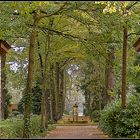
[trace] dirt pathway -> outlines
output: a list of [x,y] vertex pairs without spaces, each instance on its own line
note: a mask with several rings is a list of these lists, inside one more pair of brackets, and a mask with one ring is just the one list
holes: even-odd
[[88,125],[86,126],[57,126],[56,129],[51,131],[45,138],[46,139],[105,139],[109,138],[105,135],[103,133],[96,125]]

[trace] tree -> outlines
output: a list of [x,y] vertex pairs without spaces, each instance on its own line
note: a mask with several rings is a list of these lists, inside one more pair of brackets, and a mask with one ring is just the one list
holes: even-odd
[[[36,84],[36,86],[32,88],[33,93],[32,100],[32,108],[31,113],[40,115],[41,111],[41,96],[42,94],[40,86],[40,82],[38,81]],[[18,104],[18,111],[23,114],[24,108],[24,98],[25,97],[21,98],[20,102]]]
[[[47,129],[48,122],[56,120],[62,117],[64,110],[64,103],[69,90],[74,90],[69,92],[69,94],[75,93],[75,96],[78,92],[72,86],[73,81],[83,90],[86,104],[85,105],[87,114],[94,118],[94,111],[100,112],[103,108],[111,102],[118,99],[121,94],[122,96],[122,109],[125,109],[125,104],[127,95],[131,90],[135,84],[133,81],[133,77],[139,69],[133,63],[135,54],[132,47],[130,47],[139,34],[139,2],[21,2],[1,2],[2,6],[0,11],[1,15],[0,19],[2,20],[1,25],[0,37],[9,41],[13,45],[12,49],[7,58],[8,62],[5,72],[7,75],[7,82],[6,84],[9,90],[8,93],[10,93],[11,89],[17,89],[23,92],[24,96],[23,101],[25,106],[24,115],[24,137],[28,138],[30,135],[30,113],[36,113],[36,107],[40,106],[40,93],[41,95],[41,113],[42,119],[41,126]],[[79,73],[81,74],[79,77],[75,78],[68,74],[69,68],[78,75],[73,68],[76,66],[80,68]],[[39,96],[38,105],[34,104]],[[36,84],[39,78],[42,82]],[[40,107],[37,111],[38,115],[40,112]],[[32,97],[33,94],[37,98]],[[75,81],[72,80],[73,77]]]

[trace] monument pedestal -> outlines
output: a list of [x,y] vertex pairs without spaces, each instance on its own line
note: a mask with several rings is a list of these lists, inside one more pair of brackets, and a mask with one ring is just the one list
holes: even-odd
[[78,105],[76,103],[73,107],[73,122],[77,122],[78,120]]

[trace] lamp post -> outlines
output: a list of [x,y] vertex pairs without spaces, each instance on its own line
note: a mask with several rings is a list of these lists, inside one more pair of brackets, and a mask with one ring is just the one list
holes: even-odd
[[3,101],[2,103],[3,99],[2,101],[3,97],[3,93],[1,92],[3,92],[3,88],[4,88],[2,85],[2,73],[4,65],[2,64],[2,60],[5,56],[8,51],[11,47],[6,41],[2,40],[0,40],[0,119],[1,121],[4,117],[4,116],[3,112],[4,114]]

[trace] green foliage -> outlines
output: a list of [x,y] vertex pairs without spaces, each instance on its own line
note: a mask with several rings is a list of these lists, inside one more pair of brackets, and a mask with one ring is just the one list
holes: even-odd
[[139,67],[140,63],[140,56],[138,53],[136,56],[136,61],[135,59],[134,65],[132,69],[133,70],[135,74],[133,75],[135,78],[133,81],[133,82],[135,86],[136,92],[140,93],[140,79],[139,81],[140,75],[140,65]]
[[100,110],[93,110],[92,113],[92,118],[94,122],[98,122],[100,118]]
[[5,102],[4,107],[4,118],[7,119],[9,115],[8,106],[10,103],[10,99],[13,97],[9,94],[6,94]]
[[[0,124],[0,138],[22,138],[23,128],[23,120],[15,118],[16,119],[8,119],[4,121],[1,121]],[[41,135],[40,130],[40,120],[41,122],[40,116],[32,116],[31,119],[31,137],[33,137]],[[53,125],[49,125],[48,131],[49,130],[51,130],[55,128],[55,126]]]
[[18,104],[18,111],[21,113],[23,113],[24,109],[23,104],[23,97]]
[[[39,84],[38,84],[33,88],[33,92],[32,101],[33,102],[32,105],[33,103],[32,108],[32,113],[34,114],[38,114],[39,115],[41,111],[41,90],[39,86]],[[23,109],[24,111],[23,107],[24,99],[23,97],[18,104],[18,111],[21,113],[23,113]]]
[[[139,4],[134,6],[125,13],[127,14],[121,15],[124,9],[134,4],[136,2],[111,2],[67,2],[66,6],[59,12],[57,14],[53,15],[63,4],[63,2],[1,2],[1,10],[0,8],[1,17],[0,18],[2,22],[0,23],[1,29],[0,34],[0,38],[5,40],[19,49],[21,45],[24,49],[21,51],[15,51],[13,47],[9,52],[7,59],[10,63],[5,67],[8,67],[6,72],[8,81],[7,83],[10,92],[17,88],[21,91],[25,89],[27,76],[28,60],[28,50],[30,39],[29,37],[32,30],[33,18],[31,13],[35,10],[37,11],[38,17],[52,14],[53,16],[41,19],[38,24],[37,30],[38,34],[37,39],[41,45],[36,44],[34,73],[33,76],[33,95],[31,101],[30,98],[32,93],[28,94],[22,98],[18,106],[18,110],[23,114],[23,102],[27,105],[28,111],[32,110],[32,114],[40,114],[41,89],[40,84],[34,85],[36,81],[36,77],[41,77],[41,70],[38,55],[38,51],[42,57],[44,67],[45,59],[45,50],[47,42],[46,37],[48,30],[43,28],[50,28],[48,26],[49,18],[54,18],[54,23],[52,27],[50,42],[51,46],[49,52],[47,70],[49,70],[49,65],[57,62],[61,62],[68,58],[72,58],[78,62],[83,61],[82,70],[82,77],[80,83],[84,91],[87,105],[86,106],[86,114],[92,116],[97,122],[99,117],[99,108],[100,110],[104,107],[105,93],[105,84],[104,73],[106,65],[107,55],[107,51],[114,47],[115,54],[115,58],[113,65],[114,78],[116,81],[116,92],[110,92],[108,93],[114,97],[114,93],[119,93],[121,90],[121,81],[122,41],[123,26],[125,25],[125,21],[127,20],[128,26],[128,31],[130,34],[128,41],[128,46],[132,46],[133,41],[138,37],[134,35],[140,30],[139,21]],[[126,129],[122,132],[124,127],[121,126],[119,121],[117,121],[113,117],[116,113],[120,112],[120,104],[111,106],[109,112],[103,117],[110,116],[112,119],[108,119],[109,124],[105,120],[102,124],[107,123],[106,127],[107,127],[106,131],[112,133],[118,137],[123,133],[128,133]],[[133,66],[134,53],[129,47],[128,54],[128,87],[133,86],[132,83],[136,86],[137,93],[140,91],[139,84],[139,66]],[[17,65],[17,71],[15,71],[10,69],[13,63]],[[118,118],[124,118],[123,113],[116,116]],[[46,83],[49,87],[49,76]],[[27,128],[31,120],[27,120]],[[19,14],[13,14],[16,9]],[[5,110],[6,118],[8,113],[6,108]],[[136,74],[137,72],[137,79],[133,80]],[[37,50],[38,46],[40,46],[40,51]],[[8,104],[8,99],[6,102],[6,107]],[[17,111],[12,113],[16,115]],[[47,12],[43,14],[41,11]],[[110,124],[114,126],[112,128]],[[128,122],[131,121],[126,119]]]
[[32,113],[34,114],[38,114],[39,115],[41,111],[41,98],[42,92],[39,86],[39,84],[37,84],[33,89],[33,102]]
[[65,109],[63,113],[66,115],[69,115],[69,112],[66,110]]
[[13,110],[11,114],[11,116],[16,116],[20,113],[16,110]]
[[100,128],[106,133],[112,137],[115,138],[139,138],[140,136],[140,100],[140,96],[139,94],[135,94],[137,95],[130,96],[127,101],[127,104],[125,112],[122,112],[121,109],[121,102],[120,100],[115,103],[116,102],[113,102],[109,105],[102,111],[100,120],[99,125],[100,123]]

